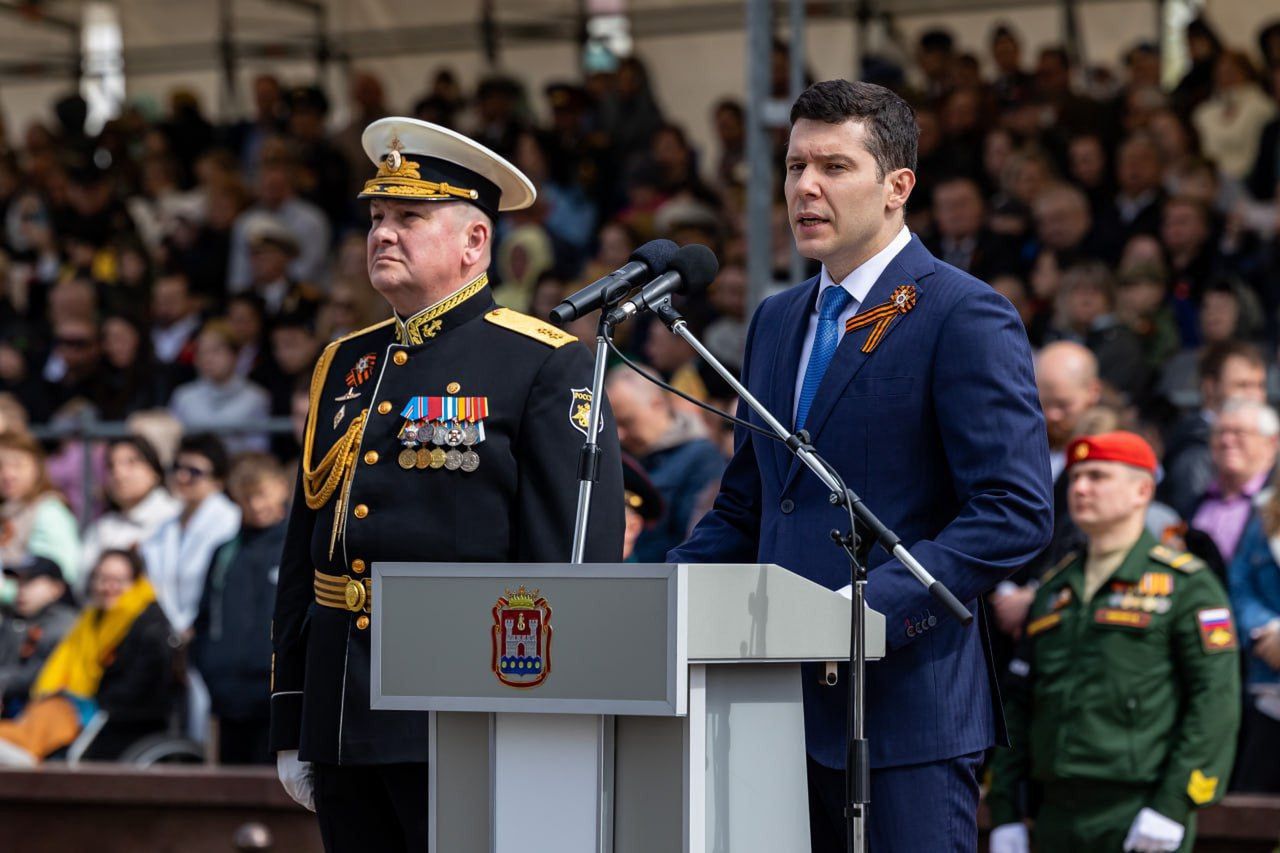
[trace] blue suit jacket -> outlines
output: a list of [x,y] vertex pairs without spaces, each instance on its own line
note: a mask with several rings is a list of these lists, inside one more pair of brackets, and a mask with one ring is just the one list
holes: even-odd
[[[1052,488],[1046,436],[1026,333],[1011,304],[986,284],[936,259],[913,237],[871,289],[861,311],[886,303],[899,285],[914,284],[918,300],[913,310],[897,318],[871,354],[860,351],[870,327],[844,335],[819,389],[806,423],[817,449],[934,576],[974,612],[982,595],[1032,558],[1048,543],[1052,526]],[[867,728],[873,768],[930,762],[987,749],[1004,730],[983,618],[964,628],[946,615],[902,565],[877,547],[870,553],[867,601],[887,618],[887,655],[867,669]],[[703,518],[687,542],[667,555],[671,562],[773,562],[835,590],[850,583],[847,558],[827,537],[832,528],[847,529],[847,514],[829,505],[827,489],[779,444],[741,429],[713,510]],[[764,301],[751,321],[743,370],[745,385],[784,422],[790,422],[802,341],[819,286],[816,278]],[[820,685],[816,665],[803,675],[808,753],[827,767],[844,767],[847,682],[832,688]],[[740,403],[739,416],[761,423]]]

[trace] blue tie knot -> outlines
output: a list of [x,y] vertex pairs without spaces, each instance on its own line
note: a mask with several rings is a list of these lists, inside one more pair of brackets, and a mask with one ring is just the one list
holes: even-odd
[[833,321],[839,316],[852,300],[852,296],[846,288],[840,285],[836,285],[826,288],[822,294],[819,309],[819,320]]

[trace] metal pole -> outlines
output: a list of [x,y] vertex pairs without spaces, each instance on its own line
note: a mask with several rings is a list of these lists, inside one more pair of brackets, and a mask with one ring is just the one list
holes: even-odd
[[770,95],[771,13],[770,0],[746,0],[747,30],[746,72],[747,82],[746,123],[746,152],[749,178],[747,188],[747,259],[749,312],[754,310],[768,293],[772,282],[772,205],[774,180],[765,111]]
[[[805,0],[789,0],[790,50],[790,97],[793,105],[805,88],[805,37],[806,17]],[[793,244],[790,254],[790,283],[793,287],[804,279],[805,261]]]
[[593,486],[597,475],[599,454],[598,439],[602,407],[604,377],[608,354],[605,319],[602,311],[597,336],[597,346],[594,366],[587,436],[579,466],[579,490],[571,558],[572,564],[582,564],[585,560],[585,551]]

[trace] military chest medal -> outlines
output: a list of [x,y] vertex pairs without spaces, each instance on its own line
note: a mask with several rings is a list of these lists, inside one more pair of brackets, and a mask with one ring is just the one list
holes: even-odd
[[488,415],[488,397],[423,396],[412,398],[400,413],[406,424],[401,428],[400,438],[406,449],[399,456],[399,463],[404,468],[460,470],[469,473],[476,471],[480,463],[480,458],[474,447],[485,440],[484,420]]

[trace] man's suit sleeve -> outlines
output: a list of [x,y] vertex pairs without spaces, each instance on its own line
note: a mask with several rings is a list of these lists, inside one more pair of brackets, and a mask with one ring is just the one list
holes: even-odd
[[[1009,302],[988,288],[961,299],[942,321],[935,358],[932,393],[938,430],[949,467],[949,478],[960,505],[957,514],[934,539],[906,544],[921,564],[962,602],[972,602],[1036,556],[1050,540],[1053,520],[1052,490],[1046,433],[1034,378],[1030,348],[1024,328]],[[885,614],[888,625],[899,625],[939,608],[925,588],[894,558],[870,571],[867,592],[868,605]],[[904,631],[891,631],[886,639],[891,650],[912,641]]]
[[[668,553],[667,561],[671,563],[751,563],[757,560],[760,525],[761,484],[751,431],[736,426],[734,453],[723,474],[720,488],[712,508],[698,523],[688,541]],[[766,311],[763,304],[752,318],[747,334],[742,372],[744,383],[749,375],[751,354],[757,320]],[[751,420],[752,414],[746,403],[740,400],[735,413],[739,419]]]
[[[1031,640],[1026,637],[1024,632],[1009,666],[1004,685],[1004,709],[1009,746],[992,751],[990,762],[990,785],[986,799],[993,827],[1015,822],[1025,817],[1025,796],[1030,777],[1030,753],[1028,744],[1030,725],[1030,704],[1034,679],[1032,664],[1034,658]],[[1034,603],[1030,612],[1041,612]]]
[[[555,350],[540,369],[528,397],[516,450],[518,471],[516,535],[518,560],[532,562],[567,562],[571,559],[579,489],[578,465],[585,436],[570,421],[573,388],[591,388],[593,362],[587,349],[574,343]],[[606,396],[599,408],[604,418],[598,440],[600,449],[599,478],[593,487],[584,558],[586,562],[621,562],[624,522],[624,506],[621,460],[617,431]]]
[[309,555],[317,514],[307,506],[300,466],[280,564],[271,633],[272,651],[270,745],[271,752],[299,749],[309,613],[314,599],[314,578]]

